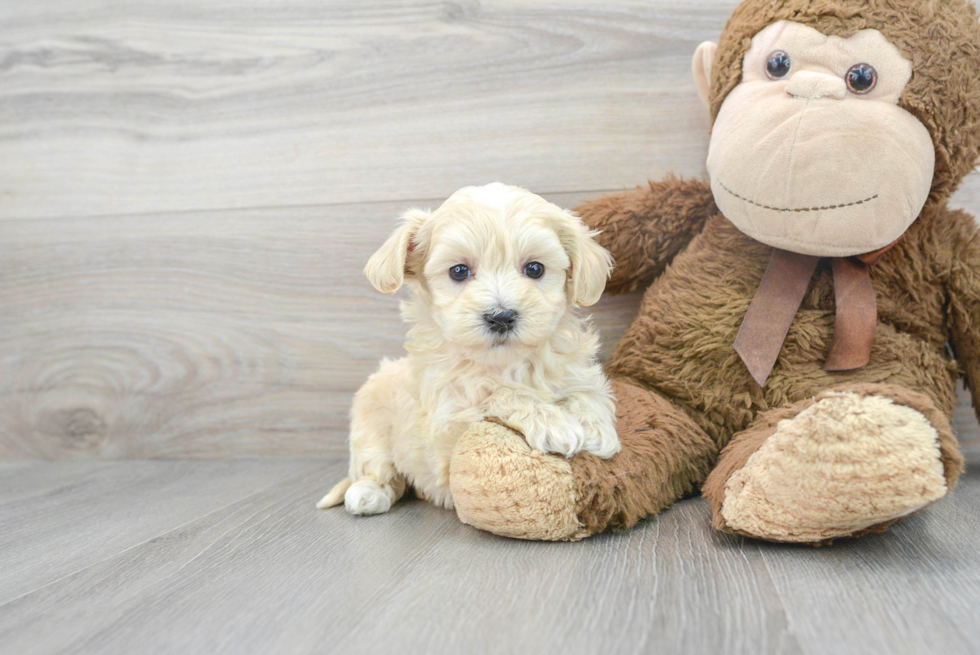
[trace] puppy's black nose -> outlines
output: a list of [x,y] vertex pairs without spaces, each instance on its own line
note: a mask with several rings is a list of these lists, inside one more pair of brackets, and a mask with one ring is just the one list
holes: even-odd
[[491,332],[498,334],[504,334],[514,329],[517,321],[517,312],[510,310],[504,310],[497,312],[488,312],[484,314],[484,319]]

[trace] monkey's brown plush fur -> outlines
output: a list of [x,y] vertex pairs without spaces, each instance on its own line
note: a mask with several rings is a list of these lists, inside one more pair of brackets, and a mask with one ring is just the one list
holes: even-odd
[[[901,241],[870,270],[878,305],[878,324],[869,365],[849,372],[828,372],[823,369],[835,322],[834,282],[826,260],[819,265],[764,389],[755,384],[732,344],[758,287],[773,249],[742,234],[717,210],[708,183],[672,178],[582,205],[578,210],[616,259],[616,268],[606,290],[614,294],[648,287],[639,313],[606,365],[617,395],[622,453],[607,461],[582,453],[562,466],[539,466],[534,463],[556,458],[531,453],[517,435],[496,424],[463,437],[450,478],[460,517],[475,526],[510,536],[572,540],[607,529],[628,527],[698,489],[710,500],[716,528],[765,539],[818,543],[879,530],[953,489],[963,463],[948,421],[956,404],[955,381],[965,375],[976,408],[980,403],[980,239],[973,217],[946,207],[946,200],[980,157],[980,25],[973,5],[962,0],[748,0],[737,8],[721,38],[712,74],[712,117],[741,78],[742,59],[756,33],[776,20],[791,20],[843,38],[868,27],[879,30],[912,62],[913,74],[899,104],[927,126],[936,150],[935,175],[928,203]],[[896,434],[918,422],[931,427],[938,476],[914,467],[898,476],[888,466],[902,466],[905,445],[884,447],[878,439],[850,442],[835,403],[859,403],[867,434]],[[834,499],[819,479],[799,481],[799,493],[783,508],[777,500],[785,482],[774,471],[805,471],[810,466],[864,466]],[[795,418],[829,431],[818,446],[797,447],[771,437]],[[755,513],[737,526],[728,525],[722,505],[744,485],[744,501]],[[906,407],[899,425],[878,416],[872,407]],[[765,457],[786,467],[748,469],[747,463],[765,448]],[[907,511],[901,509],[911,488],[923,489],[935,487]],[[535,485],[515,491],[508,472],[517,469]],[[837,518],[833,503],[850,508]]]

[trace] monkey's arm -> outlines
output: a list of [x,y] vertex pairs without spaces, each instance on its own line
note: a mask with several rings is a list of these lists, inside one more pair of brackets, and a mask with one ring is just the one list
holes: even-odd
[[583,203],[575,210],[591,228],[602,231],[596,240],[613,254],[615,261],[615,268],[605,289],[609,293],[624,293],[648,285],[702,228],[706,220],[717,211],[708,183],[696,180],[682,180],[671,175],[664,179],[621,194],[614,194]]
[[952,347],[964,373],[974,409],[980,419],[980,236],[973,218],[964,212],[949,212],[943,219],[950,219],[958,225],[954,238],[957,248],[949,266],[949,305]]

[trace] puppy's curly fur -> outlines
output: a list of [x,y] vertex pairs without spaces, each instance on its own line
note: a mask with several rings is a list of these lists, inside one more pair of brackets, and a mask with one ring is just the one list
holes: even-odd
[[411,485],[419,496],[447,509],[453,506],[448,467],[455,443],[471,424],[492,417],[522,433],[532,448],[571,456],[583,450],[607,459],[619,451],[613,398],[608,381],[596,360],[598,335],[573,308],[596,303],[611,271],[611,259],[578,217],[527,191],[501,184],[462,188],[433,213],[413,209],[404,216],[402,225],[370,260],[364,272],[377,289],[391,294],[407,282],[413,293],[402,305],[404,318],[412,325],[406,345],[408,357],[383,363],[356,395],[352,409],[350,475],[317,504],[321,509],[344,503],[353,514],[383,514]]

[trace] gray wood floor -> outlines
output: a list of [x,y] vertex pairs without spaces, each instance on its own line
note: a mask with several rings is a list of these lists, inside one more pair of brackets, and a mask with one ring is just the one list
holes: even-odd
[[341,459],[297,461],[242,460],[0,464],[0,653],[56,653],[718,653],[759,654],[976,653],[980,644],[980,539],[980,447],[967,451],[973,467],[949,499],[898,525],[889,533],[820,549],[762,544],[714,533],[704,501],[693,498],[627,532],[608,534],[577,544],[528,543],[495,537],[462,525],[453,514],[414,500],[399,504],[388,515],[355,519],[340,509],[318,511],[312,506],[327,485],[341,475],[346,464]]

